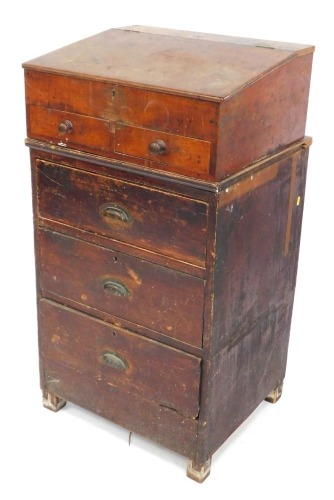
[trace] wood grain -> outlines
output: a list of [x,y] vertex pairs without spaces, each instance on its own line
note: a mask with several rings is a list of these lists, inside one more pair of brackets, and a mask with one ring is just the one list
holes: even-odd
[[[263,158],[269,156],[302,139],[305,129],[312,60],[314,47],[229,37],[210,36],[154,30],[137,27],[133,29],[112,29],[25,64],[27,102],[60,112],[75,113],[106,120],[110,128],[110,149],[104,147],[105,156],[159,170],[164,170],[195,178],[211,180],[222,180]],[[147,142],[156,137],[156,132],[169,140],[170,154],[152,158],[147,152]],[[53,140],[49,134],[39,135],[40,129],[28,126],[28,134],[31,139]],[[73,146],[81,145],[86,151],[92,151],[87,142],[72,142]]]
[[153,155],[150,152],[149,147],[151,143],[157,140],[162,140],[166,145],[166,152],[158,156],[156,161],[163,163],[170,164],[183,169],[197,172],[208,173],[210,164],[210,151],[211,145],[209,142],[166,133],[162,132],[158,132],[147,129],[129,126],[117,122],[115,136],[115,151],[119,153],[137,157],[152,159]]
[[[82,116],[64,111],[55,110],[38,106],[27,106],[28,135],[33,138],[46,141],[64,147],[80,147],[85,150],[90,151],[102,150],[108,152],[110,140],[109,125],[107,121],[86,116]],[[65,134],[61,134],[58,129],[59,125],[67,119],[73,124],[73,130],[69,133]]]
[[[124,182],[116,178],[102,175],[94,175],[56,164],[37,160],[37,177],[38,211],[41,218],[53,220],[113,239],[118,240],[187,262],[204,267],[206,259],[206,242],[208,218],[208,205],[198,200],[176,195],[150,187],[145,187],[129,182]],[[119,218],[106,216],[104,210],[108,206],[117,207],[129,215],[129,221],[123,221]]]
[[[80,310],[81,304],[110,313],[161,333],[198,347],[202,347],[204,288],[204,280],[134,258],[126,255],[48,230],[40,230],[38,238],[38,252],[40,276],[39,284],[43,296],[47,297],[49,292],[59,297],[59,301],[66,304],[67,298],[75,302]],[[117,295],[104,288],[105,280],[116,281],[127,289],[128,294],[124,296]]]
[[[40,305],[40,319],[41,353],[43,357],[67,366],[89,376],[105,385],[117,388],[125,392],[160,406],[169,408],[190,418],[196,418],[199,410],[200,359],[154,341],[142,337],[70,309],[43,299]],[[113,353],[121,358],[126,365],[126,369],[118,369],[106,364],[103,357],[104,353]]]
[[[51,393],[59,394],[62,398],[91,411],[126,428],[130,431],[135,432],[179,453],[188,457],[193,457],[196,453],[197,420],[187,418],[170,409],[163,407],[110,386],[104,384],[100,381],[64,365],[60,365],[51,360],[44,360],[44,388]],[[110,437],[110,445],[112,447],[112,437]]]

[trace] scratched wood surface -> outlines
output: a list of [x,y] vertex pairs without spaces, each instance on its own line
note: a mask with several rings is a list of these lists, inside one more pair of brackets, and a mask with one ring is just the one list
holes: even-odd
[[41,385],[44,394],[68,400],[189,457],[197,469],[197,479],[215,451],[284,378],[297,269],[309,144],[304,136],[313,47],[136,26],[110,30],[24,64],[26,88],[28,144],[31,149],[36,256]]
[[38,235],[39,283],[43,296],[56,296],[61,303],[66,303],[67,298],[75,302],[80,310],[80,303],[90,307],[93,315],[96,308],[129,320],[136,324],[140,324],[163,334],[198,347],[202,346],[204,283],[202,279],[163,267],[74,238],[48,230],[40,230]]
[[209,330],[205,345],[210,353],[202,368],[201,412],[199,422],[199,446],[197,460],[202,464],[252,412],[265,397],[284,380],[297,269],[307,168],[308,148],[301,147],[298,151],[279,161],[266,166],[256,173],[243,176],[220,193],[218,201],[217,234],[212,269],[210,303],[204,323]]
[[[67,366],[100,381],[104,385],[114,387],[127,393],[154,403],[159,406],[166,407],[190,418],[197,418],[199,408],[200,359],[159,343],[126,331],[65,307],[43,299],[40,305],[40,327],[43,332],[41,340],[41,353],[42,357]],[[112,353],[121,359],[124,365],[119,368],[108,365],[103,358],[106,353]]]
[[[98,329],[110,331],[124,314],[131,318],[130,329],[136,328],[136,322],[147,326],[148,331],[137,330],[149,338],[153,329],[160,330],[160,343],[168,335],[168,345],[180,348],[179,340],[183,342],[181,349],[187,351],[187,344],[197,346],[201,364],[196,363],[189,373],[190,387],[195,387],[199,379],[198,369],[201,365],[200,406],[198,416],[172,403],[163,408],[166,433],[161,435],[159,402],[142,401],[135,388],[134,400],[143,413],[137,419],[126,417],[124,413],[131,397],[120,383],[115,394],[119,407],[98,404],[93,391],[99,391],[109,401],[108,390],[93,380],[92,373],[97,362],[90,357],[88,372],[79,378],[84,368],[80,359],[73,358],[73,349],[60,348],[57,353],[49,342],[61,321],[56,319],[47,326],[51,315],[47,313],[40,324],[41,348],[46,354],[43,362],[46,378],[42,380],[42,387],[115,421],[194,459],[198,463],[204,463],[213,453],[284,377],[297,265],[309,142],[305,141],[290,152],[251,168],[221,185],[220,193],[206,192],[205,198],[212,211],[208,227],[206,281],[131,257],[131,249],[127,255],[36,226],[37,234],[39,288],[42,295],[93,315],[96,310],[105,308],[113,312],[113,318],[107,318],[108,323],[98,322]],[[92,276],[105,277],[105,268],[109,276],[126,285],[133,295],[132,302],[122,303],[123,297],[109,297],[101,286],[101,279],[93,281]],[[179,442],[178,416],[170,417],[171,407],[184,413],[185,434]],[[37,159],[32,171],[37,172],[36,166],[56,170],[47,174],[57,175],[58,164]],[[159,322],[161,307],[167,308],[170,303],[168,318],[172,331]],[[95,176],[92,172],[76,171],[75,175]],[[37,196],[35,202],[35,217],[40,216]],[[41,182],[49,183],[48,176],[41,176]],[[136,294],[142,285],[145,293]],[[164,376],[159,367],[157,377]],[[202,334],[205,342],[201,350]],[[61,381],[58,387],[53,379]]]
[[197,96],[202,95],[217,99],[224,98],[255,79],[297,55],[313,52],[313,47],[304,45],[292,44],[283,46],[276,43],[253,41],[246,39],[244,44],[241,38],[235,40],[231,37],[218,36],[213,40],[203,34],[198,37],[184,36],[184,32],[175,33],[165,29],[160,33],[158,29],[152,33],[144,27],[128,27],[108,30],[68,46],[25,63],[26,68],[41,69],[47,72],[73,75],[79,73],[90,79],[97,80],[126,82],[134,86],[154,87],[164,91],[168,89]]
[[[247,327],[281,301],[294,290],[296,273],[296,252],[298,255],[301,217],[304,194],[308,149],[303,149],[293,155],[262,170],[258,173],[247,177],[229,188],[227,193],[223,191],[220,196],[217,230],[217,261],[219,268],[219,276],[215,280],[215,310],[214,327],[217,333],[215,340],[217,349],[231,342],[244,332]],[[295,168],[298,168],[298,182],[296,183]]]
[[168,192],[121,181],[116,178],[83,172],[54,163],[37,161],[37,184],[39,216],[44,219],[50,219],[118,240],[204,267],[206,260],[206,243],[208,219],[208,204],[182,196],[173,195]]
[[[135,432],[179,453],[188,457],[192,457],[196,455],[197,435],[197,427],[198,423],[196,419],[187,418],[168,408],[158,405],[140,397],[121,391],[117,388],[104,385],[100,381],[78,371],[66,365],[60,365],[51,360],[46,359],[43,364],[46,376],[43,382],[43,389],[53,394],[57,394],[64,399],[87,409],[124,427],[130,431]],[[112,446],[111,440],[107,445]]]

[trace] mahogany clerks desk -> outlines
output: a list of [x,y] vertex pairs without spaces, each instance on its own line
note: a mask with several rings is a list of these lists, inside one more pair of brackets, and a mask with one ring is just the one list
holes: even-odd
[[274,402],[280,397],[284,377],[297,268],[309,140],[304,138],[313,47],[284,43],[135,26],[112,29],[25,63],[28,145],[31,151],[36,253],[41,386],[46,407],[57,412],[68,400],[188,457],[187,474],[201,483],[209,473],[212,454],[264,399]]

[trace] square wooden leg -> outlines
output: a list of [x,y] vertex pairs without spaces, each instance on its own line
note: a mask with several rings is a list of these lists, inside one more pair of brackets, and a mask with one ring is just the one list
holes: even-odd
[[187,466],[187,476],[195,481],[199,483],[201,483],[209,476],[211,469],[211,456],[205,463],[201,464],[197,464],[193,461],[189,459]]
[[273,404],[277,402],[280,398],[282,394],[283,384],[283,383],[279,385],[269,393],[265,400]]
[[60,398],[57,396],[47,392],[46,391],[43,395],[43,406],[48,409],[55,412],[59,411],[59,410],[65,406],[66,402],[65,400]]

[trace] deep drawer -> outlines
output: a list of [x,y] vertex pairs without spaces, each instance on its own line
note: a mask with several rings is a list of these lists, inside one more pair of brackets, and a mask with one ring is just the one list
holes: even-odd
[[129,321],[136,325],[140,325],[197,347],[202,347],[204,288],[205,283],[202,279],[138,259],[67,236],[48,230],[39,230],[39,246],[40,286],[43,296],[58,296],[63,304],[68,300],[90,307]]
[[204,267],[206,258],[206,245],[208,218],[208,205],[203,202],[126,182],[105,176],[93,174],[47,162],[37,160],[38,210],[40,217],[57,221],[108,237],[196,265]]
[[[102,386],[114,388],[131,395],[135,398],[139,397],[158,406],[171,409],[190,418],[196,418],[199,410],[200,359],[149,339],[139,336],[63,306],[41,299],[39,311],[41,353],[42,357],[73,369],[101,383]],[[117,399],[112,403],[117,406]]]

